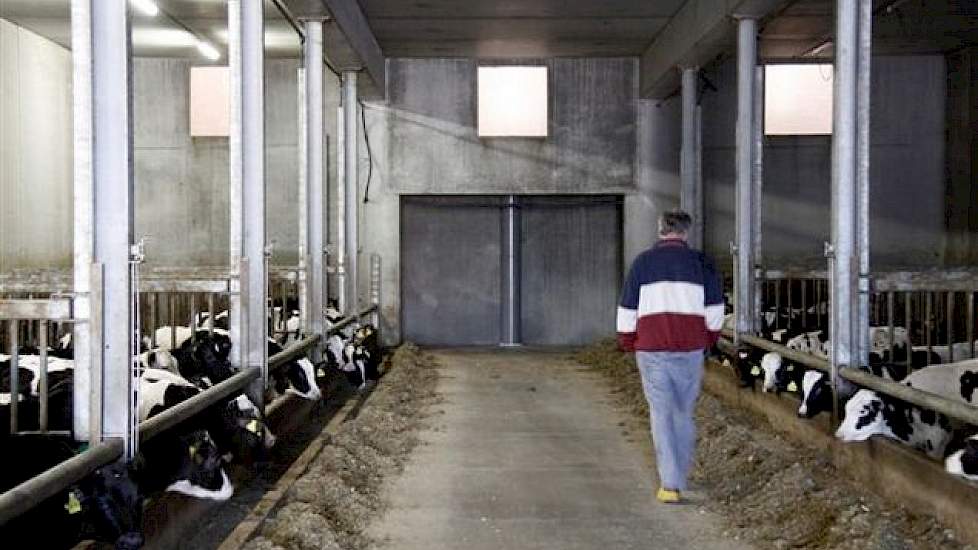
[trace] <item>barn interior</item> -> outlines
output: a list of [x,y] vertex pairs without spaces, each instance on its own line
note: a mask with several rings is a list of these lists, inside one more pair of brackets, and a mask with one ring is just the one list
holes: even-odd
[[[384,349],[410,342],[430,348],[567,351],[616,335],[616,305],[631,261],[657,240],[659,215],[680,207],[694,216],[689,243],[710,255],[723,275],[729,315],[720,344],[733,356],[748,347],[795,356],[765,333],[764,311],[796,308],[833,339],[825,357],[796,359],[838,381],[870,362],[872,327],[889,327],[886,349],[893,358],[897,330],[947,363],[976,358],[975,301],[978,289],[978,6],[965,0],[507,0],[467,3],[448,0],[0,0],[0,353],[13,357],[4,391],[16,395],[16,358],[72,335],[75,352],[69,406],[57,417],[52,398],[39,396],[40,418],[18,420],[16,397],[5,436],[49,434],[88,446],[76,465],[52,467],[62,477],[19,479],[0,495],[0,526],[117,458],[131,463],[139,452],[138,390],[140,339],[178,349],[177,328],[226,310],[231,363],[238,373],[150,429],[155,437],[230,394],[250,393],[262,416],[284,403],[262,397],[277,369],[300,356],[322,363],[339,318],[373,326]],[[975,487],[963,483],[927,511],[978,538],[966,515],[978,509]],[[974,426],[978,413],[974,403],[899,393],[900,398]],[[859,379],[852,382],[885,393],[897,382]],[[281,340],[275,354],[266,347],[268,337]],[[48,366],[38,375],[47,392]]]

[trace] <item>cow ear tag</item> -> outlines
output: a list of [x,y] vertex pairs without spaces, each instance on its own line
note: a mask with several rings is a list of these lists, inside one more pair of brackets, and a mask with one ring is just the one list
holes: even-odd
[[321,368],[320,367],[317,371],[317,377],[321,378],[325,378],[326,377],[326,373],[325,369]]
[[788,392],[797,392],[798,388],[796,383],[793,381],[788,384],[787,389]]
[[759,376],[760,374],[760,367],[756,365],[754,365],[750,371],[751,375],[755,376]]
[[253,419],[246,425],[246,429],[251,432],[255,434],[258,434],[260,430],[259,429],[258,421],[254,419]]
[[794,370],[794,365],[788,365],[786,369],[789,372],[793,372]]
[[197,453],[197,446],[192,444],[189,448],[189,454],[190,458],[194,459]]
[[68,499],[67,503],[64,507],[68,514],[75,514],[81,512],[81,505],[74,491],[70,491],[68,494]]

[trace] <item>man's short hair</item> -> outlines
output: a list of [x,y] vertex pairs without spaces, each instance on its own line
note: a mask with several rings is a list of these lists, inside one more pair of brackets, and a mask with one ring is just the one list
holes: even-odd
[[665,212],[660,215],[658,222],[658,227],[660,236],[670,234],[687,234],[692,224],[692,217],[686,212],[680,209],[674,209]]

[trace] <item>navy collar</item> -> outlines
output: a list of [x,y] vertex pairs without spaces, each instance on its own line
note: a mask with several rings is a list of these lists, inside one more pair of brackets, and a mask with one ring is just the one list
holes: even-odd
[[655,243],[655,248],[670,246],[677,246],[681,247],[688,248],[688,243],[682,239],[675,238],[671,239],[660,239]]

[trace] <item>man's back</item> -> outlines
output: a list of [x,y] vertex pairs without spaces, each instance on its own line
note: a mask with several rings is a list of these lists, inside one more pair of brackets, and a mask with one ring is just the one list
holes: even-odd
[[723,319],[723,302],[721,285],[712,261],[701,252],[690,249],[682,239],[664,239],[637,257],[628,274],[618,310],[617,330],[621,347],[626,350],[653,351],[690,351],[710,347],[716,340]]

